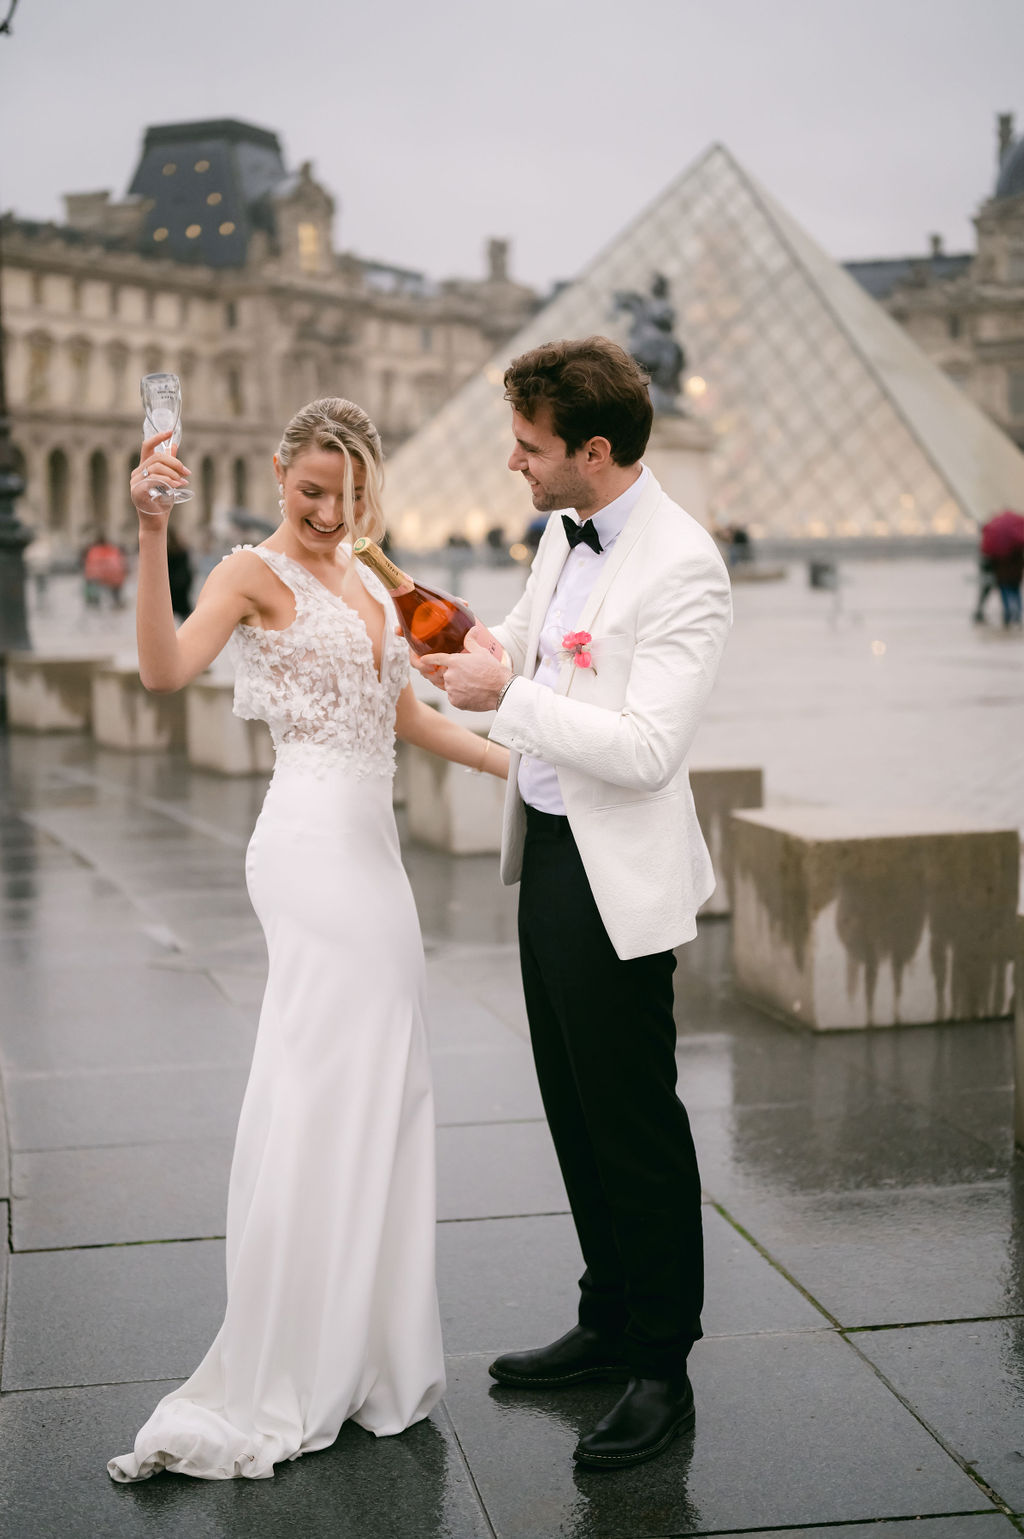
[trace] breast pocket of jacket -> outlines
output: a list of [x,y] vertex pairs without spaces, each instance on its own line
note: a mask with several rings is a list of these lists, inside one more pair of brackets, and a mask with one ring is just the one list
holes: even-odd
[[573,684],[575,688],[592,680],[597,683],[595,692],[601,703],[607,705],[620,704],[624,698],[632,663],[635,647],[634,637],[627,634],[610,634],[606,636],[595,634],[587,649],[591,660],[590,668],[573,668]]

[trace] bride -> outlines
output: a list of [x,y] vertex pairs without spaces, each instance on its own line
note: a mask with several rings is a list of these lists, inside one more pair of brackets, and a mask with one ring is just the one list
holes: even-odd
[[434,1124],[423,1010],[423,956],[416,911],[401,860],[391,801],[395,735],[450,760],[505,777],[508,755],[415,699],[408,682],[408,654],[384,588],[349,552],[351,539],[381,534],[381,440],[365,412],[347,400],[312,401],[289,422],[274,460],[281,493],[282,526],[261,545],[236,549],[210,574],[192,615],[175,631],[165,558],[168,498],[150,499],[150,485],[185,485],[189,474],[163,435],[146,440],[130,489],[140,516],[137,622],[141,679],[151,691],[178,691],[205,669],[234,634],[237,650],[236,713],[269,722],[276,749],[276,767],[245,858],[249,893],[267,938],[269,973],[231,1170],[227,1216],[227,1310],[220,1331],[192,1378],[161,1400],[127,1452],[107,1464],[115,1481],[138,1481],[164,1469],[208,1479],[270,1477],[277,1462],[328,1446],[349,1418],[378,1436],[396,1434],[427,1415],[445,1389],[434,1271]]

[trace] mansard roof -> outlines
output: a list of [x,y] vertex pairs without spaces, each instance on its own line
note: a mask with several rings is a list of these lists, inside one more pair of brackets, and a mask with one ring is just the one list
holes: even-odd
[[959,276],[968,270],[973,259],[971,253],[943,254],[849,261],[843,264],[845,269],[867,293],[877,300],[883,300],[897,287],[923,279],[932,282],[942,282]]
[[257,228],[272,232],[273,222],[268,196],[286,180],[288,174],[276,134],[231,118],[152,126],[146,132],[142,154],[128,191],[151,202],[138,239],[141,249],[156,247],[161,254],[177,261],[199,263],[215,267],[238,267],[245,263],[250,238]]

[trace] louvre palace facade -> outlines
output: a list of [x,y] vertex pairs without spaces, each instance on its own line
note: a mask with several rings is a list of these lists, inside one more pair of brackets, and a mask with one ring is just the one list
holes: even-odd
[[276,134],[233,119],[151,127],[126,198],[117,202],[106,192],[67,195],[64,224],[38,224],[8,214],[3,221],[3,316],[8,397],[18,461],[27,483],[18,514],[34,528],[52,534],[54,546],[76,549],[97,529],[124,537],[135,522],[126,491],[128,470],[137,460],[141,426],[139,378],[147,373],[170,369],[183,379],[184,453],[193,470],[194,501],[182,509],[183,528],[193,538],[226,526],[227,514],[237,507],[276,521],[276,488],[268,463],[285,420],[303,403],[319,394],[343,394],[358,400],[373,415],[389,452],[402,443],[519,328],[538,303],[532,290],[509,279],[506,242],[489,242],[487,270],[478,278],[431,282],[422,274],[337,251],[332,240],[334,201],[307,164],[288,170]]

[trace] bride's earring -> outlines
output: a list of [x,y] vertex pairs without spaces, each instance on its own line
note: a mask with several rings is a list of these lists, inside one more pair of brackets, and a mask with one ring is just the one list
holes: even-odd
[[285,506],[285,499],[283,495],[283,486],[279,486],[279,490],[282,494],[278,500],[278,504],[281,515],[284,516]]

